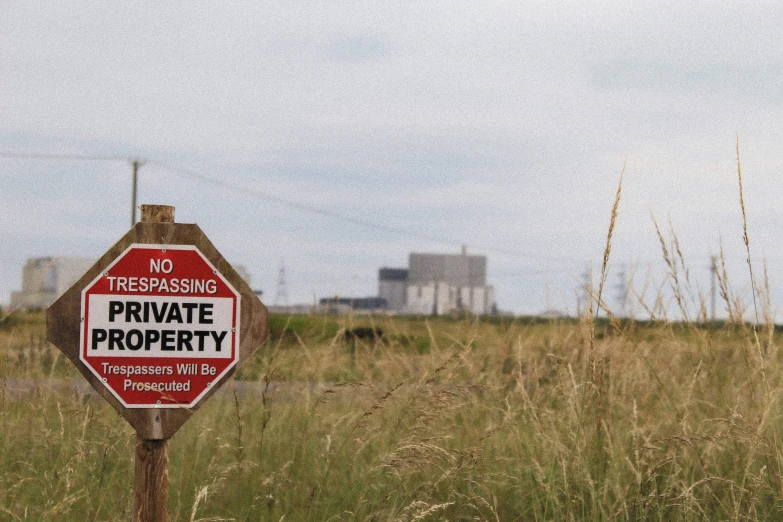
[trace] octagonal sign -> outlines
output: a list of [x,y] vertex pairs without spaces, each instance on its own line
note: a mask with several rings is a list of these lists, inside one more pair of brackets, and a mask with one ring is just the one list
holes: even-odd
[[194,245],[165,245],[133,243],[82,290],[79,358],[89,369],[126,408],[188,408],[194,406],[239,361],[240,294]]

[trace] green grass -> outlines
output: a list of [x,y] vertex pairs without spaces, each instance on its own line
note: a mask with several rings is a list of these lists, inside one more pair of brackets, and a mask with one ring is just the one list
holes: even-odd
[[[229,520],[250,521],[399,520],[779,520],[783,514],[783,468],[780,456],[783,373],[776,333],[763,345],[745,325],[697,325],[624,321],[619,330],[608,322],[361,317],[272,317],[272,336],[240,373],[236,393],[230,382],[172,437],[169,506],[170,520]],[[88,393],[61,384],[82,379],[42,338],[45,326],[41,314],[11,314],[0,328],[0,520],[129,520],[132,501],[134,433],[106,403]],[[18,378],[38,383],[23,394],[11,388]],[[346,332],[376,332],[367,338]]]
[[[766,268],[761,279],[753,273],[737,146],[737,163],[745,249],[753,288],[752,307],[744,304],[730,287],[722,251],[715,271],[727,322],[708,322],[704,297],[693,290],[676,235],[666,238],[655,222],[667,273],[663,281],[650,283],[658,295],[632,292],[634,308],[644,311],[650,321],[615,317],[601,300],[624,180],[621,175],[612,211],[600,275],[587,312],[578,320],[559,320],[457,317],[271,316],[269,340],[220,392],[207,401],[170,441],[171,458],[168,506],[172,521],[370,521],[479,520],[496,521],[771,521],[783,519],[783,406],[783,357]],[[134,433],[108,405],[84,389],[77,371],[45,340],[43,313],[13,313],[0,316],[0,520],[129,521],[132,503]],[[743,322],[752,310],[756,326]]]

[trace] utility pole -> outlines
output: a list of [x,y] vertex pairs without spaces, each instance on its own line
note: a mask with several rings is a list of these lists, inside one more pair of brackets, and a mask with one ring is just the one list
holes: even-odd
[[132,181],[131,204],[131,228],[136,224],[136,209],[138,177],[138,170],[142,163],[138,160],[134,160],[132,163]]
[[711,321],[715,322],[716,318],[716,290],[717,268],[717,256],[712,255],[711,258],[711,295],[710,293],[711,301]]

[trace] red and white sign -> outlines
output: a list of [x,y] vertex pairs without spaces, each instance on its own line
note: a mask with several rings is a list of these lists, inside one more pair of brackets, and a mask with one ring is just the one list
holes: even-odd
[[193,407],[239,360],[240,295],[195,246],[131,244],[104,272],[84,288],[81,294],[80,360],[93,372],[126,408],[154,408]]

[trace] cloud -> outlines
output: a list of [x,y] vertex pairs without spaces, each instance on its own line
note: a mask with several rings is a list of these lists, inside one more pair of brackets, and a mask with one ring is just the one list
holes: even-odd
[[337,38],[331,42],[326,49],[326,58],[339,63],[363,63],[379,59],[387,54],[387,47],[382,40],[375,36],[371,35],[350,35]]
[[[781,132],[780,102],[783,46],[777,26],[783,7],[755,2],[614,2],[592,5],[576,2],[431,2],[255,3],[241,1],[170,4],[155,2],[49,5],[18,3],[4,7],[1,29],[0,148],[135,157],[149,160],[141,170],[140,201],[174,203],[182,220],[198,222],[232,259],[245,263],[268,291],[281,259],[306,282],[299,299],[320,288],[333,292],[338,281],[370,281],[378,265],[393,264],[412,250],[452,249],[452,241],[490,250],[490,269],[506,275],[497,288],[502,305],[516,309],[542,309],[544,280],[567,294],[587,261],[601,257],[619,170],[629,163],[613,253],[618,259],[658,257],[650,211],[664,223],[670,216],[692,259],[705,258],[723,233],[731,255],[742,258],[736,239],[736,169],[733,143],[738,133],[742,141],[749,220],[759,243],[775,237]],[[102,249],[128,227],[129,163],[29,163],[1,160],[0,190],[9,200],[0,233],[13,252],[1,269],[6,281],[14,281],[26,254]],[[233,191],[160,166],[189,169],[234,185]],[[303,204],[354,220],[302,210]],[[386,229],[363,225],[356,220],[387,225]],[[780,256],[779,248],[768,246],[770,257]],[[329,279],[319,265],[328,259]]]

